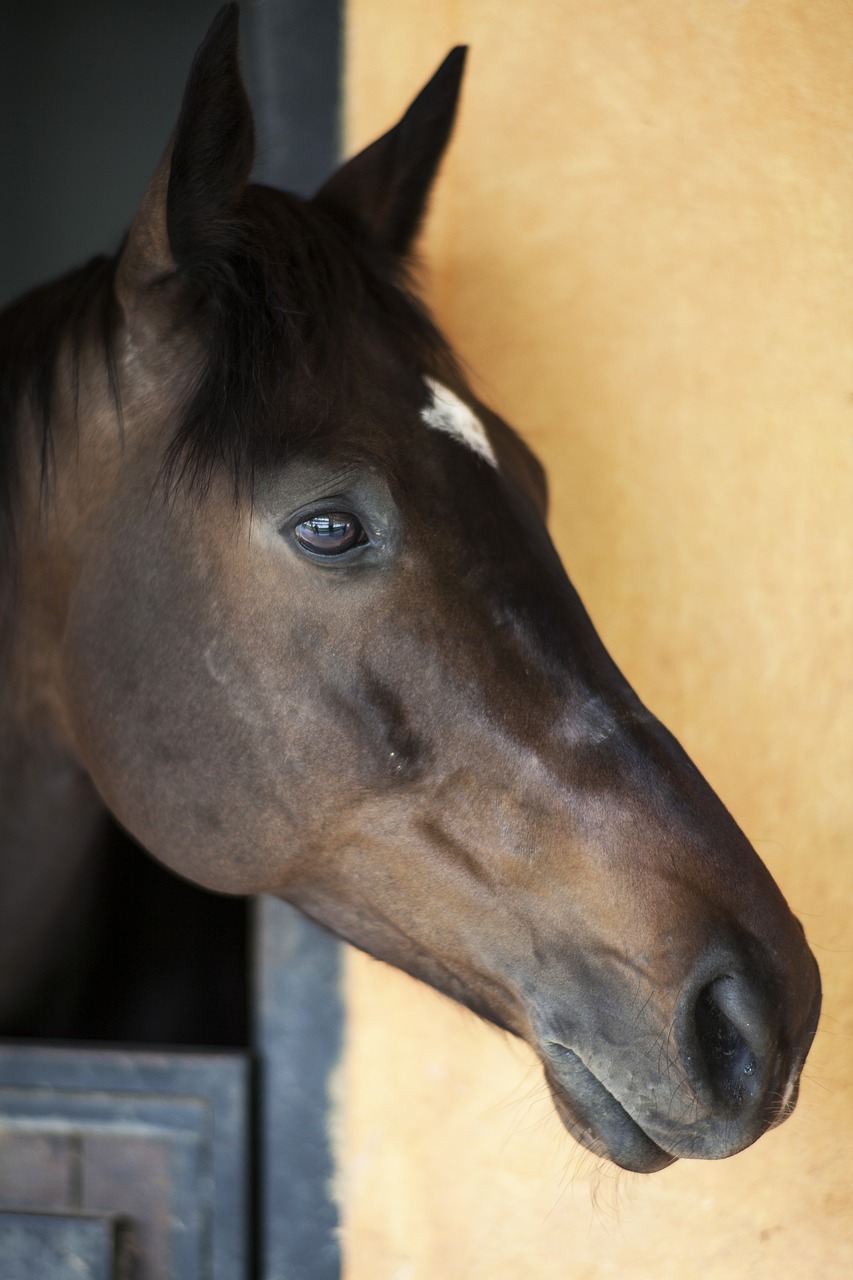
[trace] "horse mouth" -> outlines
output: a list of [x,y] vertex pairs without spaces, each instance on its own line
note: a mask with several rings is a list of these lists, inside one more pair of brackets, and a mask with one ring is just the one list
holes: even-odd
[[560,1119],[575,1139],[592,1152],[627,1170],[640,1173],[654,1173],[672,1164],[678,1158],[661,1148],[587,1067],[575,1053],[561,1045],[551,1044],[544,1062],[545,1075]]

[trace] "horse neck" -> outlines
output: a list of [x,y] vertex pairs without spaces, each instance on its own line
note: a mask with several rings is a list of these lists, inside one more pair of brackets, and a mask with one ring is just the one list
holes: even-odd
[[20,749],[30,739],[34,745],[49,742],[59,746],[64,735],[58,695],[60,652],[68,597],[68,565],[58,521],[52,517],[52,498],[43,494],[33,434],[23,431],[19,446],[20,478],[16,504],[14,545],[6,549],[5,582],[7,594],[3,634],[0,643],[0,737],[15,737]]
[[73,739],[63,711],[61,662],[63,638],[74,585],[84,554],[86,530],[95,524],[99,505],[110,490],[122,445],[110,372],[99,340],[90,334],[79,338],[66,334],[57,346],[49,404],[51,411],[47,427],[26,406],[28,397],[22,396],[15,428],[16,478],[14,500],[14,565],[9,565],[13,597],[5,640],[0,651],[0,725],[39,742],[49,741],[71,753]]
[[0,1027],[26,1004],[49,968],[62,935],[70,901],[76,900],[85,878],[104,810],[76,754],[61,695],[61,646],[73,562],[53,502],[42,495],[36,434],[27,422],[20,425],[14,547],[3,548],[4,624],[0,638]]

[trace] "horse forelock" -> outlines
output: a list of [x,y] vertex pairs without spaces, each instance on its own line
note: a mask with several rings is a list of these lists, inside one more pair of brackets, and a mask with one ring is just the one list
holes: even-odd
[[425,378],[432,372],[453,378],[457,366],[449,347],[410,288],[402,266],[336,213],[268,188],[254,186],[247,189],[231,254],[199,258],[182,269],[204,300],[202,335],[205,356],[202,371],[181,413],[163,465],[168,479],[204,490],[214,470],[225,462],[238,486],[260,467],[279,465],[309,446],[321,449],[345,435],[347,448],[375,454],[378,441],[354,438],[351,417],[365,373],[364,358],[368,351],[376,369],[393,359]]
[[[206,491],[213,473],[224,465],[240,492],[259,467],[277,465],[312,445],[320,450],[338,435],[364,371],[357,355],[372,344],[378,367],[390,355],[425,379],[434,377],[464,385],[451,350],[408,284],[404,267],[333,212],[264,187],[248,187],[225,251],[200,253],[182,266],[174,321],[197,327],[203,358],[186,397],[165,410],[176,423],[161,464],[166,485]],[[82,362],[94,358],[102,363],[118,421],[122,413],[116,342],[122,319],[114,288],[119,254],[100,257],[15,301],[0,317],[0,546],[14,546],[19,431],[23,417],[32,416],[37,432],[43,485],[49,478],[54,423],[66,383],[59,375],[60,353],[68,345],[71,376],[70,417],[77,419]],[[352,437],[345,441],[348,452],[375,457],[382,444],[375,439]]]

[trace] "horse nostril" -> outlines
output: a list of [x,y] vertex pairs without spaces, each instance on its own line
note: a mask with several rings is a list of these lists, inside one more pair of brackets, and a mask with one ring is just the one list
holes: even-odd
[[723,976],[715,979],[702,989],[695,1005],[695,1022],[699,1045],[704,1061],[705,1074],[718,1096],[731,1104],[739,1105],[755,1097],[761,1088],[761,1066],[753,1047],[762,1034],[737,977]]

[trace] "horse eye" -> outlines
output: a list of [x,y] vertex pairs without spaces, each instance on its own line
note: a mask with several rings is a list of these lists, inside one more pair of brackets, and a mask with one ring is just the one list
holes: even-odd
[[330,512],[309,517],[298,524],[294,531],[297,542],[304,548],[316,554],[327,556],[338,555],[367,542],[367,536],[362,526],[356,517],[349,513],[341,512]]

